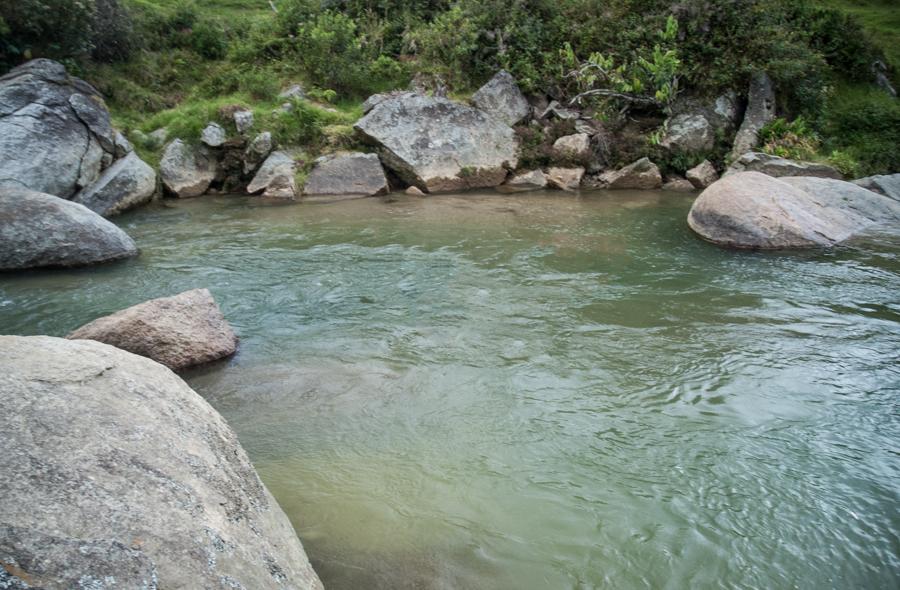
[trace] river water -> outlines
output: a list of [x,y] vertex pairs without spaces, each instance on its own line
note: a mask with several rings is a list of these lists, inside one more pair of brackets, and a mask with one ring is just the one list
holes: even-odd
[[280,206],[249,198],[211,197],[156,205],[115,219],[143,248],[139,259],[83,270],[0,275],[0,333],[61,335],[96,317],[154,297],[208,286],[241,338],[240,352],[231,360],[185,375],[190,384],[229,419],[263,479],[290,517],[327,589],[841,588],[896,589],[900,578],[900,235],[872,238],[827,252],[757,253],[723,251],[694,237],[684,222],[692,197],[650,192],[597,193],[576,196],[554,193],[508,196],[485,194]]

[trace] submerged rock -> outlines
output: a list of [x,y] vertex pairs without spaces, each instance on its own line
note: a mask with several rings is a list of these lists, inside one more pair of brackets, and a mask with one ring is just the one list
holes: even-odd
[[546,177],[548,184],[565,191],[573,191],[579,188],[586,169],[581,167],[571,168],[553,167],[547,170]]
[[388,183],[377,155],[357,152],[353,153],[324,156],[318,159],[303,188],[304,195],[315,200],[339,200],[343,198],[354,198],[380,195],[388,192]]
[[627,189],[648,190],[659,189],[662,185],[662,177],[659,169],[655,164],[645,157],[619,170],[604,173],[599,178],[601,186],[608,189]]
[[367,140],[378,147],[382,162],[397,173],[404,181],[427,192],[451,191],[500,185],[505,179],[509,168],[514,168],[517,161],[517,142],[512,128],[477,109],[442,98],[435,98],[413,93],[406,93],[382,98],[354,126]]
[[681,177],[673,177],[666,180],[661,187],[662,190],[670,192],[693,192],[695,189],[694,185],[686,179]]
[[510,177],[505,183],[495,188],[499,191],[507,193],[523,192],[539,190],[546,188],[548,183],[547,176],[543,171],[537,169],[535,170],[519,172]]
[[855,180],[854,179],[853,183],[864,188],[891,198],[900,202],[900,173],[889,175],[877,175]]
[[707,188],[695,201],[688,216],[688,223],[692,229],[706,239],[720,245],[738,248],[765,249],[830,246],[845,240],[873,224],[900,222],[900,204],[882,196],[849,183],[832,179],[808,178],[790,178],[778,179],[756,172],[743,172],[727,176]]
[[288,519],[259,478],[234,433],[219,414],[175,374],[158,363],[98,342],[43,337],[0,336],[0,471],[5,474],[0,480],[0,586],[16,588],[289,588],[309,590],[322,588]]
[[234,353],[237,345],[237,338],[210,293],[207,289],[195,289],[170,297],[153,299],[90,322],[68,335],[69,339],[85,339],[103,342],[142,356],[150,358],[174,370],[178,370],[224,358]]
[[530,113],[530,105],[518,86],[514,77],[505,70],[501,70],[472,96],[472,104],[483,111],[507,125],[512,126],[523,120]]
[[199,196],[205,193],[216,176],[216,160],[205,145],[191,146],[180,139],[176,139],[165,147],[160,164],[160,174],[163,184],[168,191],[178,197],[183,198]]
[[759,152],[749,152],[744,154],[726,171],[725,175],[748,171],[755,171],[775,177],[799,176],[829,178],[843,180],[843,175],[833,167],[819,163],[797,161]]
[[76,194],[73,201],[84,205],[98,214],[108,217],[149,202],[156,191],[157,181],[156,172],[133,151],[105,170],[99,179],[89,187]]
[[68,267],[95,264],[138,255],[138,251],[134,242],[125,232],[85,206],[50,195],[12,186],[0,186],[0,270],[14,270],[41,267]]
[[266,159],[253,179],[247,187],[247,193],[252,194],[260,193],[265,197],[295,199],[297,194],[295,177],[296,163],[287,153],[280,151],[275,151]]
[[695,188],[703,190],[719,179],[719,176],[713,164],[705,159],[702,163],[691,169],[686,172],[686,178]]

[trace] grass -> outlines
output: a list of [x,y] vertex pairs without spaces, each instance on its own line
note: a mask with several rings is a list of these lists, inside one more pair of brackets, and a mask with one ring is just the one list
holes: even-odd
[[818,0],[818,4],[827,7],[839,9],[856,17],[884,52],[889,62],[896,68],[900,69],[900,2],[896,0]]
[[[223,17],[241,17],[252,16],[267,13],[273,13],[267,0],[193,0],[199,10],[207,14]],[[186,0],[126,0],[130,4],[138,6],[174,9],[184,4]]]

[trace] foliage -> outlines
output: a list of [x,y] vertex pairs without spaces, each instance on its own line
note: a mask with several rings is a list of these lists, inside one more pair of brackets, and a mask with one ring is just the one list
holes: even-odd
[[860,175],[895,172],[900,170],[900,115],[900,102],[875,88],[844,85],[838,88],[829,98],[825,107],[820,126],[825,139],[824,146],[827,152],[839,151],[839,160],[855,160],[858,164]]
[[0,20],[4,25],[0,29],[3,33],[0,43],[0,72],[22,61],[36,57],[47,57],[63,60],[88,54],[92,46],[92,20],[96,8],[94,0],[17,0],[0,2]]
[[815,158],[820,142],[818,137],[803,117],[799,117],[789,122],[783,118],[778,118],[765,125],[759,132],[759,137],[765,153],[796,160],[809,160]]

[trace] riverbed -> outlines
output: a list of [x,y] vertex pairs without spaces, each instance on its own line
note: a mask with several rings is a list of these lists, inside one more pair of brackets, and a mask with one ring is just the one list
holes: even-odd
[[166,202],[115,218],[143,250],[137,259],[86,269],[0,275],[0,333],[63,335],[90,320],[138,302],[208,286],[242,340],[236,357],[184,376],[233,425],[261,476],[295,526],[327,589],[851,588],[894,589],[900,580],[900,235],[881,235],[827,251],[764,253],[726,251],[699,240],[684,222],[692,196],[628,191],[611,193],[499,195],[494,193],[356,200],[333,204],[275,204],[252,198],[225,196]]

